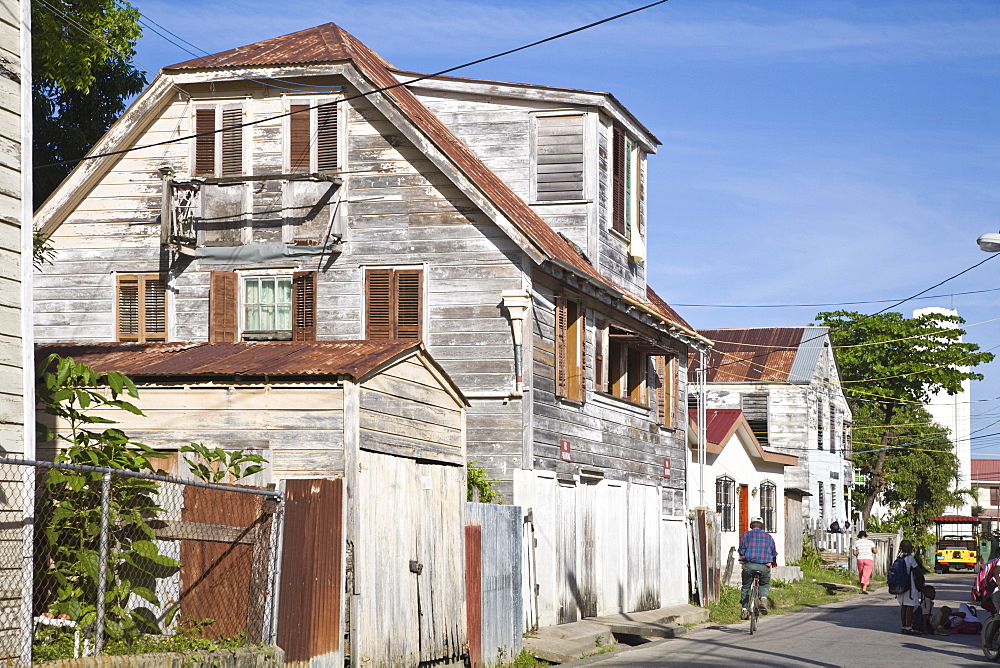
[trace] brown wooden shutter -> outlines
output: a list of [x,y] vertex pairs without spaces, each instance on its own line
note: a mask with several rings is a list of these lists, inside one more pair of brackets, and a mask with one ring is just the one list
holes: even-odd
[[607,392],[607,375],[605,366],[606,330],[606,323],[599,321],[595,321],[595,340],[594,363],[594,377],[595,391],[603,392]]
[[216,137],[214,133],[216,129],[216,111],[214,107],[196,109],[195,132],[198,135],[195,140],[195,174],[215,174],[215,147]]
[[567,393],[568,376],[567,371],[567,350],[568,308],[567,299],[563,296],[556,296],[555,301],[555,385],[555,394],[559,397],[565,397]]
[[210,280],[209,313],[209,342],[237,342],[238,338],[239,279],[237,273],[222,271],[212,271]]
[[662,425],[668,425],[669,411],[667,404],[667,387],[669,380],[667,377],[667,364],[664,356],[656,356],[653,358],[654,366],[655,390],[655,400],[657,412],[657,422]]
[[626,146],[625,135],[623,131],[616,127],[613,129],[612,164],[612,229],[624,235],[626,231],[625,218],[625,205],[626,191],[625,182],[626,160]]
[[239,126],[242,124],[243,114],[241,107],[223,109],[222,114],[222,175],[238,175],[243,173],[243,128]]
[[1000,487],[990,487],[990,507],[996,507],[1000,506]]
[[299,171],[308,172],[310,168],[310,104],[296,104],[290,106],[288,147],[289,153],[289,166],[291,172]]
[[139,277],[135,276],[119,275],[117,279],[117,341],[140,341],[140,336]]
[[167,337],[166,322],[166,281],[164,276],[145,276],[143,280],[142,290],[143,294],[142,322],[143,340],[148,341],[165,341]]
[[306,272],[294,272],[293,277],[293,341],[309,341],[316,340],[317,331],[316,324],[316,308],[317,272],[313,271]]
[[394,333],[393,282],[393,269],[368,269],[366,273],[365,294],[366,324],[366,339],[389,339],[394,338]]
[[396,270],[394,274],[394,283],[396,302],[396,338],[405,339],[420,339],[422,330],[422,270]]
[[336,105],[331,104],[327,106],[322,106],[317,109],[317,170],[321,172],[338,170],[338,117]]

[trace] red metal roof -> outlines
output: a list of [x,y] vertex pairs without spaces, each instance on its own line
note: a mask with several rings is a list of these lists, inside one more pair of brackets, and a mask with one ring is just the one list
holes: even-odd
[[647,284],[646,292],[647,298],[651,305],[657,310],[667,316],[670,320],[687,328],[693,329],[664,299],[649,286]]
[[[340,61],[349,60],[378,88],[386,88],[382,93],[394,103],[503,213],[544,255],[569,265],[578,273],[593,277],[617,292],[622,292],[615,284],[602,276],[590,263],[585,260],[472,151],[449,129],[405,86],[401,86],[391,71],[395,68],[354,36],[333,23],[327,24],[218,53],[205,59],[197,58],[166,67],[165,71],[216,67],[219,59],[234,67]],[[653,303],[649,301],[635,300],[694,335],[693,329],[659,298]]]
[[[733,329],[708,329],[698,330],[699,334],[712,340],[714,345],[707,358],[707,382],[739,382],[744,381],[783,382],[787,381],[802,339],[804,327],[772,327],[767,328]],[[689,361],[689,375],[693,380],[698,364],[697,355],[693,355]]]
[[[798,464],[798,458],[792,455],[770,452],[763,449],[746,420],[741,409],[706,409],[706,434],[707,448],[710,453],[717,454],[726,446],[729,440],[739,427],[741,423],[745,426],[761,459],[768,462],[794,466]],[[697,425],[698,409],[689,409],[689,416],[692,424]]]
[[973,458],[971,461],[971,481],[1000,481],[1000,459],[985,459]]
[[89,365],[99,372],[116,371],[132,377],[223,376],[346,376],[357,379],[380,366],[409,352],[423,349],[418,341],[332,341],[212,343],[198,342],[160,343],[74,343],[41,345],[36,347],[36,363],[42,363],[49,354],[55,353]]

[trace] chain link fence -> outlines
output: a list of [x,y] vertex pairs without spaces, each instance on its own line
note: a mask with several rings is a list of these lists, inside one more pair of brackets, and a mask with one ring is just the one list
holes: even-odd
[[99,654],[113,643],[128,645],[140,638],[174,639],[178,636],[251,643],[271,643],[276,625],[272,615],[277,574],[281,493],[259,488],[203,483],[156,475],[88,466],[0,458],[0,646],[0,660],[21,662]]

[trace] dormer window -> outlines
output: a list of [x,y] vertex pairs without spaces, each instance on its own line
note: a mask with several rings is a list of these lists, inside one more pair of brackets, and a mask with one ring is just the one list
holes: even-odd
[[196,104],[194,115],[195,127],[193,173],[200,176],[231,176],[243,174],[243,106],[241,102],[216,104]]
[[642,172],[643,158],[641,149],[620,127],[613,127],[612,148],[612,229],[623,237],[628,243],[629,255],[638,260],[645,259],[643,207],[643,176]]
[[566,115],[538,115],[534,117],[534,169],[532,185],[534,189],[533,200],[540,202],[575,201],[585,199],[585,167],[584,143],[585,114],[580,114]]

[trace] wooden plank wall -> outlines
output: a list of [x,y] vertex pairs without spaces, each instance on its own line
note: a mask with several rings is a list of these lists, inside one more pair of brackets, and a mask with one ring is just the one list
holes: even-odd
[[357,535],[347,537],[354,545],[354,593],[351,597],[350,638],[351,665],[394,666],[461,658],[467,650],[464,581],[464,473],[462,467],[419,463],[413,460],[364,450],[359,453],[359,471],[355,479],[360,514],[355,523]]
[[360,448],[405,457],[438,461],[459,465],[465,465],[462,406],[449,394],[442,389],[440,383],[419,360],[412,358],[384,370],[364,383],[360,391]]
[[[276,478],[310,478],[319,475],[343,475],[343,388],[319,385],[284,387],[271,385],[244,387],[209,386],[140,386],[140,399],[135,402],[145,413],[145,418],[120,411],[99,413],[119,422],[118,426],[133,439],[158,449],[174,450],[193,441],[212,447],[263,451]],[[43,421],[52,417],[40,416]]]

